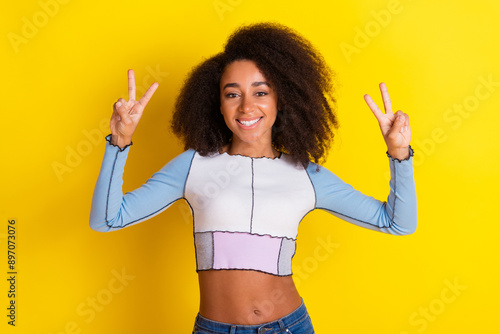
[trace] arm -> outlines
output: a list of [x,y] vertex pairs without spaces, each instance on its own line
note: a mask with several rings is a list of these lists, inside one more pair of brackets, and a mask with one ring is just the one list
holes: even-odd
[[136,224],[152,217],[169,207],[173,202],[183,197],[184,186],[193,152],[187,151],[170,162],[138,189],[124,195],[122,191],[122,177],[125,164],[131,144],[131,139],[149,101],[158,87],[158,83],[153,83],[141,98],[137,102],[136,97],[135,74],[131,68],[128,72],[128,79],[129,101],[120,98],[113,106],[113,113],[110,123],[111,135],[107,136],[106,148],[99,176],[94,191],[91,208],[90,219],[90,227],[97,231],[105,232],[112,231]]
[[372,197],[363,194],[344,182],[330,171],[322,167],[317,168],[316,164],[311,163],[307,170],[316,194],[316,208],[325,210],[342,219],[358,226],[385,233],[396,235],[407,235],[415,232],[417,224],[417,209],[415,185],[413,175],[412,158],[413,152],[410,148],[406,155],[410,155],[407,160],[399,161],[389,157],[390,171],[391,169],[390,192],[386,202],[382,202]]
[[359,226],[386,233],[397,235],[405,235],[415,232],[417,223],[417,209],[415,185],[413,175],[412,157],[413,153],[410,146],[411,132],[408,115],[399,110],[395,113],[392,112],[392,103],[385,83],[379,85],[383,101],[385,113],[383,113],[368,94],[363,97],[377,120],[387,147],[391,172],[390,191],[387,201],[383,202],[362,194],[345,183],[332,173],[322,167],[316,174],[313,169],[318,169],[313,165],[309,166],[308,171],[316,193],[316,207],[326,210],[343,219]]
[[90,227],[96,231],[105,232],[113,231],[139,223],[161,213],[177,200],[184,197],[184,187],[195,150],[187,150],[172,160],[150,178],[145,184],[133,191],[123,195],[122,189],[124,168],[130,146],[122,148],[111,144],[111,136],[107,136],[106,148],[99,176],[93,194],[90,217]]

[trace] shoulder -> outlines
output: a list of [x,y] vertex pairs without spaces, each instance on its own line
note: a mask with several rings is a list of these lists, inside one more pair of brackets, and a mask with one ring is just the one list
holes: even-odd
[[198,153],[193,149],[189,149],[179,154],[165,164],[161,171],[172,171],[181,172],[186,171],[186,172],[190,169],[194,156]]
[[168,164],[190,164],[191,161],[197,153],[194,149],[189,149],[181,153],[168,162]]
[[315,188],[322,188],[328,186],[344,184],[344,182],[335,174],[331,171],[325,167],[310,161],[308,165],[305,169],[312,183]]
[[310,161],[305,169],[309,176],[314,175],[319,175],[330,172],[331,173],[329,170],[322,166],[316,163]]

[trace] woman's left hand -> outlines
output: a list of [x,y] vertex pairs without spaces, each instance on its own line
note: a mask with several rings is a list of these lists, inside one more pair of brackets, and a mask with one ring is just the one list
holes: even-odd
[[409,122],[409,116],[400,110],[395,113],[392,112],[392,104],[385,83],[380,83],[380,88],[384,105],[385,113],[382,112],[377,105],[369,95],[365,93],[364,98],[369,107],[377,119],[382,133],[388,149],[388,153],[394,158],[402,160],[408,158],[409,154],[408,144],[410,144],[411,136],[411,130]]

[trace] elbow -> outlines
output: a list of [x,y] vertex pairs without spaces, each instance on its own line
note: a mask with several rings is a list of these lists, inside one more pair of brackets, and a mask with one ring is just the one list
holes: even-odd
[[99,232],[111,232],[116,230],[122,227],[123,222],[120,215],[113,216],[108,214],[102,210],[94,210],[94,208],[91,208],[89,218],[89,227],[93,230]]
[[101,224],[94,222],[90,221],[89,223],[89,227],[93,230],[97,232],[108,232],[110,231],[110,227],[105,224]]
[[99,232],[111,232],[116,231],[128,226],[124,221],[119,215],[111,219],[108,219],[100,217],[95,217],[91,214],[89,221],[89,227],[93,230]]
[[407,212],[406,214],[400,215],[396,214],[392,219],[390,225],[393,234],[398,235],[410,235],[415,233],[417,228],[417,216],[416,212]]
[[415,233],[417,228],[416,225],[414,227],[407,229],[406,233],[402,235],[410,235]]
[[416,219],[407,218],[402,220],[394,219],[390,220],[383,230],[385,232],[397,236],[401,236],[410,235],[416,232],[417,224]]
[[399,226],[398,233],[397,235],[401,235],[401,236],[414,234],[416,232],[417,226],[417,222],[415,219],[414,221],[407,224],[406,223],[404,227]]
[[98,219],[95,217],[93,217],[92,214],[89,220],[89,227],[93,230],[99,232],[109,232],[113,230],[111,225],[110,225],[105,221],[107,220]]
[[409,226],[408,230],[408,235],[413,234],[416,232],[417,228],[417,216],[416,211],[412,216],[410,225]]
[[411,233],[409,234],[414,234],[416,232],[417,228],[417,223],[416,220],[412,229],[411,228]]

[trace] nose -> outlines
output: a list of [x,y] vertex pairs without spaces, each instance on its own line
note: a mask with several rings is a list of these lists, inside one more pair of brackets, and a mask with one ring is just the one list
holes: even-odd
[[252,112],[254,108],[254,104],[251,98],[250,98],[245,95],[243,95],[240,101],[240,105],[239,108],[241,112],[247,113]]

